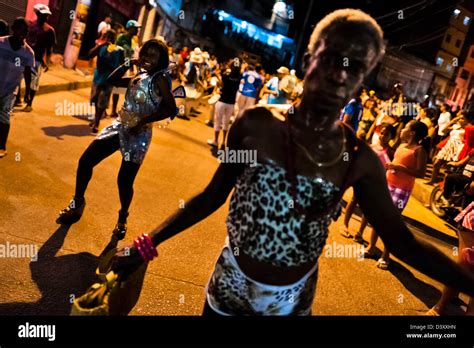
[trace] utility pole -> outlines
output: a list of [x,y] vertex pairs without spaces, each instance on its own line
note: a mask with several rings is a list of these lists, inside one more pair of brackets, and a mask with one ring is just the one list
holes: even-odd
[[82,43],[82,39],[85,31],[87,20],[91,6],[92,0],[79,0],[76,7],[75,11],[70,13],[71,16],[74,16],[72,21],[71,26],[66,45],[64,53],[64,67],[71,69],[75,68],[76,63],[78,58]]

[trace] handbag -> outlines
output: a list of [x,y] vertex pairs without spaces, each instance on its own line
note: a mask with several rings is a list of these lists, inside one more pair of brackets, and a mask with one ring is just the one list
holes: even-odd
[[101,282],[92,285],[84,295],[74,300],[71,310],[70,316],[105,316],[128,315],[138,301],[141,292],[148,263],[144,263],[135,271],[125,279],[111,270],[112,261],[117,250],[115,247],[102,257],[96,272]]

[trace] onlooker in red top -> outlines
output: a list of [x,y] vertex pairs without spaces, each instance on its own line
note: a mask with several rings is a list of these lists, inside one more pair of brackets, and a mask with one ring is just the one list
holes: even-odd
[[464,137],[464,146],[458,156],[458,160],[460,160],[464,159],[467,155],[473,151],[474,151],[474,125],[468,124],[470,125],[465,126],[464,129],[465,130]]
[[184,65],[187,60],[188,60],[189,56],[189,51],[188,47],[184,46],[180,53],[181,60],[180,58],[179,63],[180,65]]

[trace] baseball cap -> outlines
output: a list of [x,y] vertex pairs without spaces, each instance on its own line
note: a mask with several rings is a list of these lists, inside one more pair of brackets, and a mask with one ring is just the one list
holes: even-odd
[[289,74],[290,73],[289,69],[283,66],[282,66],[276,71],[279,73]]
[[47,14],[51,15],[52,13],[47,5],[41,4],[36,4],[34,7],[34,12],[43,14]]
[[129,20],[126,24],[126,29],[130,28],[131,27],[141,28],[141,25],[135,20]]

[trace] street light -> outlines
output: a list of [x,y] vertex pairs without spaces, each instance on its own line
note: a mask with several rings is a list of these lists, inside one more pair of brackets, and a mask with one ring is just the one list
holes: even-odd
[[285,12],[287,6],[285,2],[280,0],[277,0],[273,7],[273,12],[277,13],[275,14],[280,14]]

